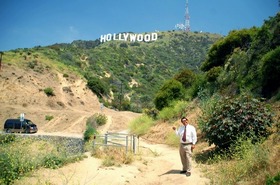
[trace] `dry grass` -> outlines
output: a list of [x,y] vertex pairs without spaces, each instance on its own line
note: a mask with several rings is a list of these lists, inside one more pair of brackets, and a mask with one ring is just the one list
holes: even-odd
[[[211,184],[218,185],[225,185],[223,184],[232,185],[240,184],[245,185],[262,185],[266,184],[267,178],[276,176],[279,173],[280,165],[279,155],[280,151],[280,138],[279,134],[274,134],[262,144],[257,144],[253,145],[248,142],[244,141],[239,149],[241,153],[228,156],[224,154],[213,154],[213,148],[210,147],[208,150],[204,150],[204,155],[199,152],[195,152],[196,157],[197,161],[202,163],[201,165],[204,170],[205,175],[211,180]],[[242,149],[242,145],[245,149]]]
[[111,147],[108,146],[104,147],[97,147],[92,150],[92,156],[102,159],[102,165],[106,167],[113,166],[120,166],[123,164],[129,164],[133,162],[134,160],[134,155],[130,152],[126,152],[124,147]]

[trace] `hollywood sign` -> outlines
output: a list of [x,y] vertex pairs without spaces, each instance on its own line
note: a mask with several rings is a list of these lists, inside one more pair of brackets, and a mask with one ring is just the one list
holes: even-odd
[[144,34],[140,34],[124,33],[114,34],[116,33],[112,34],[101,35],[100,40],[101,43],[114,40],[125,41],[136,42],[147,42],[156,41],[158,37],[158,34],[156,33]]

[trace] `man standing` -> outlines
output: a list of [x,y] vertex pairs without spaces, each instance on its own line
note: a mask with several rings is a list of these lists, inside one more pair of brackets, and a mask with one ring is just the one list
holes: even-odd
[[186,117],[182,117],[181,119],[181,123],[184,124],[178,128],[178,131],[175,126],[173,129],[180,138],[180,149],[179,147],[180,156],[183,168],[181,172],[180,171],[181,174],[185,173],[187,177],[191,175],[191,167],[192,167],[191,163],[192,151],[195,147],[195,145],[197,141],[197,136],[195,127],[191,125],[188,123],[188,119]]

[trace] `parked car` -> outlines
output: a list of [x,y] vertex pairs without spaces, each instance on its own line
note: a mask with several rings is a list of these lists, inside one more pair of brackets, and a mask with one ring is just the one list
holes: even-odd
[[38,130],[37,125],[32,122],[31,120],[25,119],[22,121],[19,119],[7,119],[4,124],[4,131],[6,131],[8,133],[16,132],[20,133],[24,132],[25,133],[36,133]]

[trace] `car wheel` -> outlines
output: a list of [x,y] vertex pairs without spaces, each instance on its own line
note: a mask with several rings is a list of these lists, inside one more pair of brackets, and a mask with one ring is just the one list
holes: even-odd
[[11,133],[11,129],[7,129],[6,132],[7,133]]

